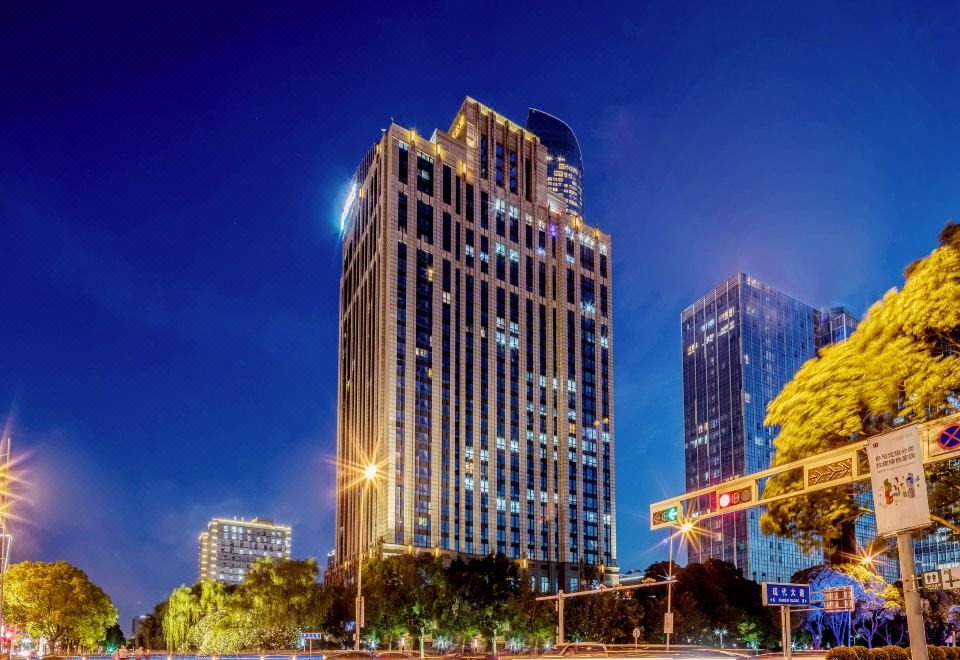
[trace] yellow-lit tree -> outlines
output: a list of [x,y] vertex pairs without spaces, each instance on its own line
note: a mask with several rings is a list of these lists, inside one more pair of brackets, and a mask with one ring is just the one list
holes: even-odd
[[[960,224],[948,223],[940,235],[940,245],[929,255],[912,263],[906,270],[903,288],[889,291],[873,305],[853,335],[844,342],[824,348],[819,357],[808,361],[769,406],[765,423],[779,428],[773,465],[781,465],[848,444],[854,440],[909,421],[932,419],[958,411],[960,388]],[[822,548],[830,552],[855,553],[851,543],[854,520],[864,512],[856,498],[858,485],[839,487],[770,504],[760,523],[763,531],[792,539],[806,549]],[[928,472],[933,511],[946,520],[960,523],[960,475],[955,466],[942,466]],[[791,492],[801,486],[802,474],[788,473],[768,482],[765,495]]]

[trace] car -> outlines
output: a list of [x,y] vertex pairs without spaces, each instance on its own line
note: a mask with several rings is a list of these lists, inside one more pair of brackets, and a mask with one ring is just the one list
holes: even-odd
[[569,643],[557,650],[555,655],[559,657],[575,657],[606,658],[610,656],[605,644],[593,642],[576,642],[574,643]]

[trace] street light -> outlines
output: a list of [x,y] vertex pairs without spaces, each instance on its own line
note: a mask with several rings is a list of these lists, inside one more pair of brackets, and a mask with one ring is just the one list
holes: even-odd
[[364,539],[364,532],[365,528],[364,521],[365,504],[364,500],[368,485],[374,482],[378,474],[378,466],[374,463],[369,463],[363,470],[363,480],[361,484],[360,501],[360,506],[358,518],[359,525],[358,544],[359,555],[357,566],[357,583],[355,613],[355,650],[359,651],[361,647],[361,629],[363,625],[364,612],[362,594],[362,566],[365,552]]
[[[704,534],[716,538],[716,535],[712,532],[696,529],[695,524],[692,520],[685,520],[676,526],[677,531],[669,536],[669,556],[668,589],[667,618],[670,619],[670,627],[671,631],[673,627],[672,610],[673,568],[673,545],[674,537],[679,534],[682,541],[695,534]],[[671,632],[666,633],[666,652],[669,653],[670,648]]]
[[725,628],[717,628],[713,631],[716,636],[720,637],[719,638],[720,642],[720,648],[723,649],[723,638],[729,631]]

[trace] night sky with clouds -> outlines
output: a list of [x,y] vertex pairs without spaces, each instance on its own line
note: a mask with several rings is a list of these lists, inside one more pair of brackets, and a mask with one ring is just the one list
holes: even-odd
[[13,438],[28,484],[15,528],[14,559],[70,560],[115,598],[123,627],[197,572],[197,537],[211,516],[268,516],[294,526],[294,557],[324,557],[333,539],[339,215],[349,176],[391,118],[424,134],[447,126],[467,94],[522,123],[531,104],[561,117],[575,129],[584,153],[586,219],[613,235],[619,565],[626,570],[664,557],[648,527],[648,503],[682,489],[679,312],[738,269],[815,305],[844,304],[860,314],[886,290],[901,283],[903,266],[934,248],[938,230],[960,210],[960,9],[952,3],[696,2],[482,3],[455,0],[441,3],[134,3],[4,2],[0,12],[0,407],[11,412]]

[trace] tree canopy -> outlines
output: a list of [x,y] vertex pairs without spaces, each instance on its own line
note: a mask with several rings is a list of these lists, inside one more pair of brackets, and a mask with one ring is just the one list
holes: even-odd
[[[889,291],[869,311],[855,332],[844,342],[825,347],[817,358],[807,361],[769,406],[765,424],[779,428],[773,464],[780,465],[845,445],[854,440],[909,421],[932,419],[960,410],[960,224],[949,223],[940,235],[940,246],[929,255],[912,263],[905,271],[906,279],[902,289]],[[820,548],[835,552],[843,539],[851,534],[853,522],[864,512],[862,486],[850,485],[771,503],[761,521],[762,531],[790,538],[807,550]],[[960,476],[954,467],[940,467],[928,472],[933,512],[952,522],[960,522]],[[801,485],[802,475],[789,473],[770,480],[764,492],[767,496],[794,491]]]
[[43,636],[55,648],[70,643],[91,649],[104,641],[107,631],[117,623],[118,612],[102,589],[91,582],[85,572],[65,561],[50,562],[26,562],[10,565],[4,577],[3,605],[5,621],[25,630],[33,637]]

